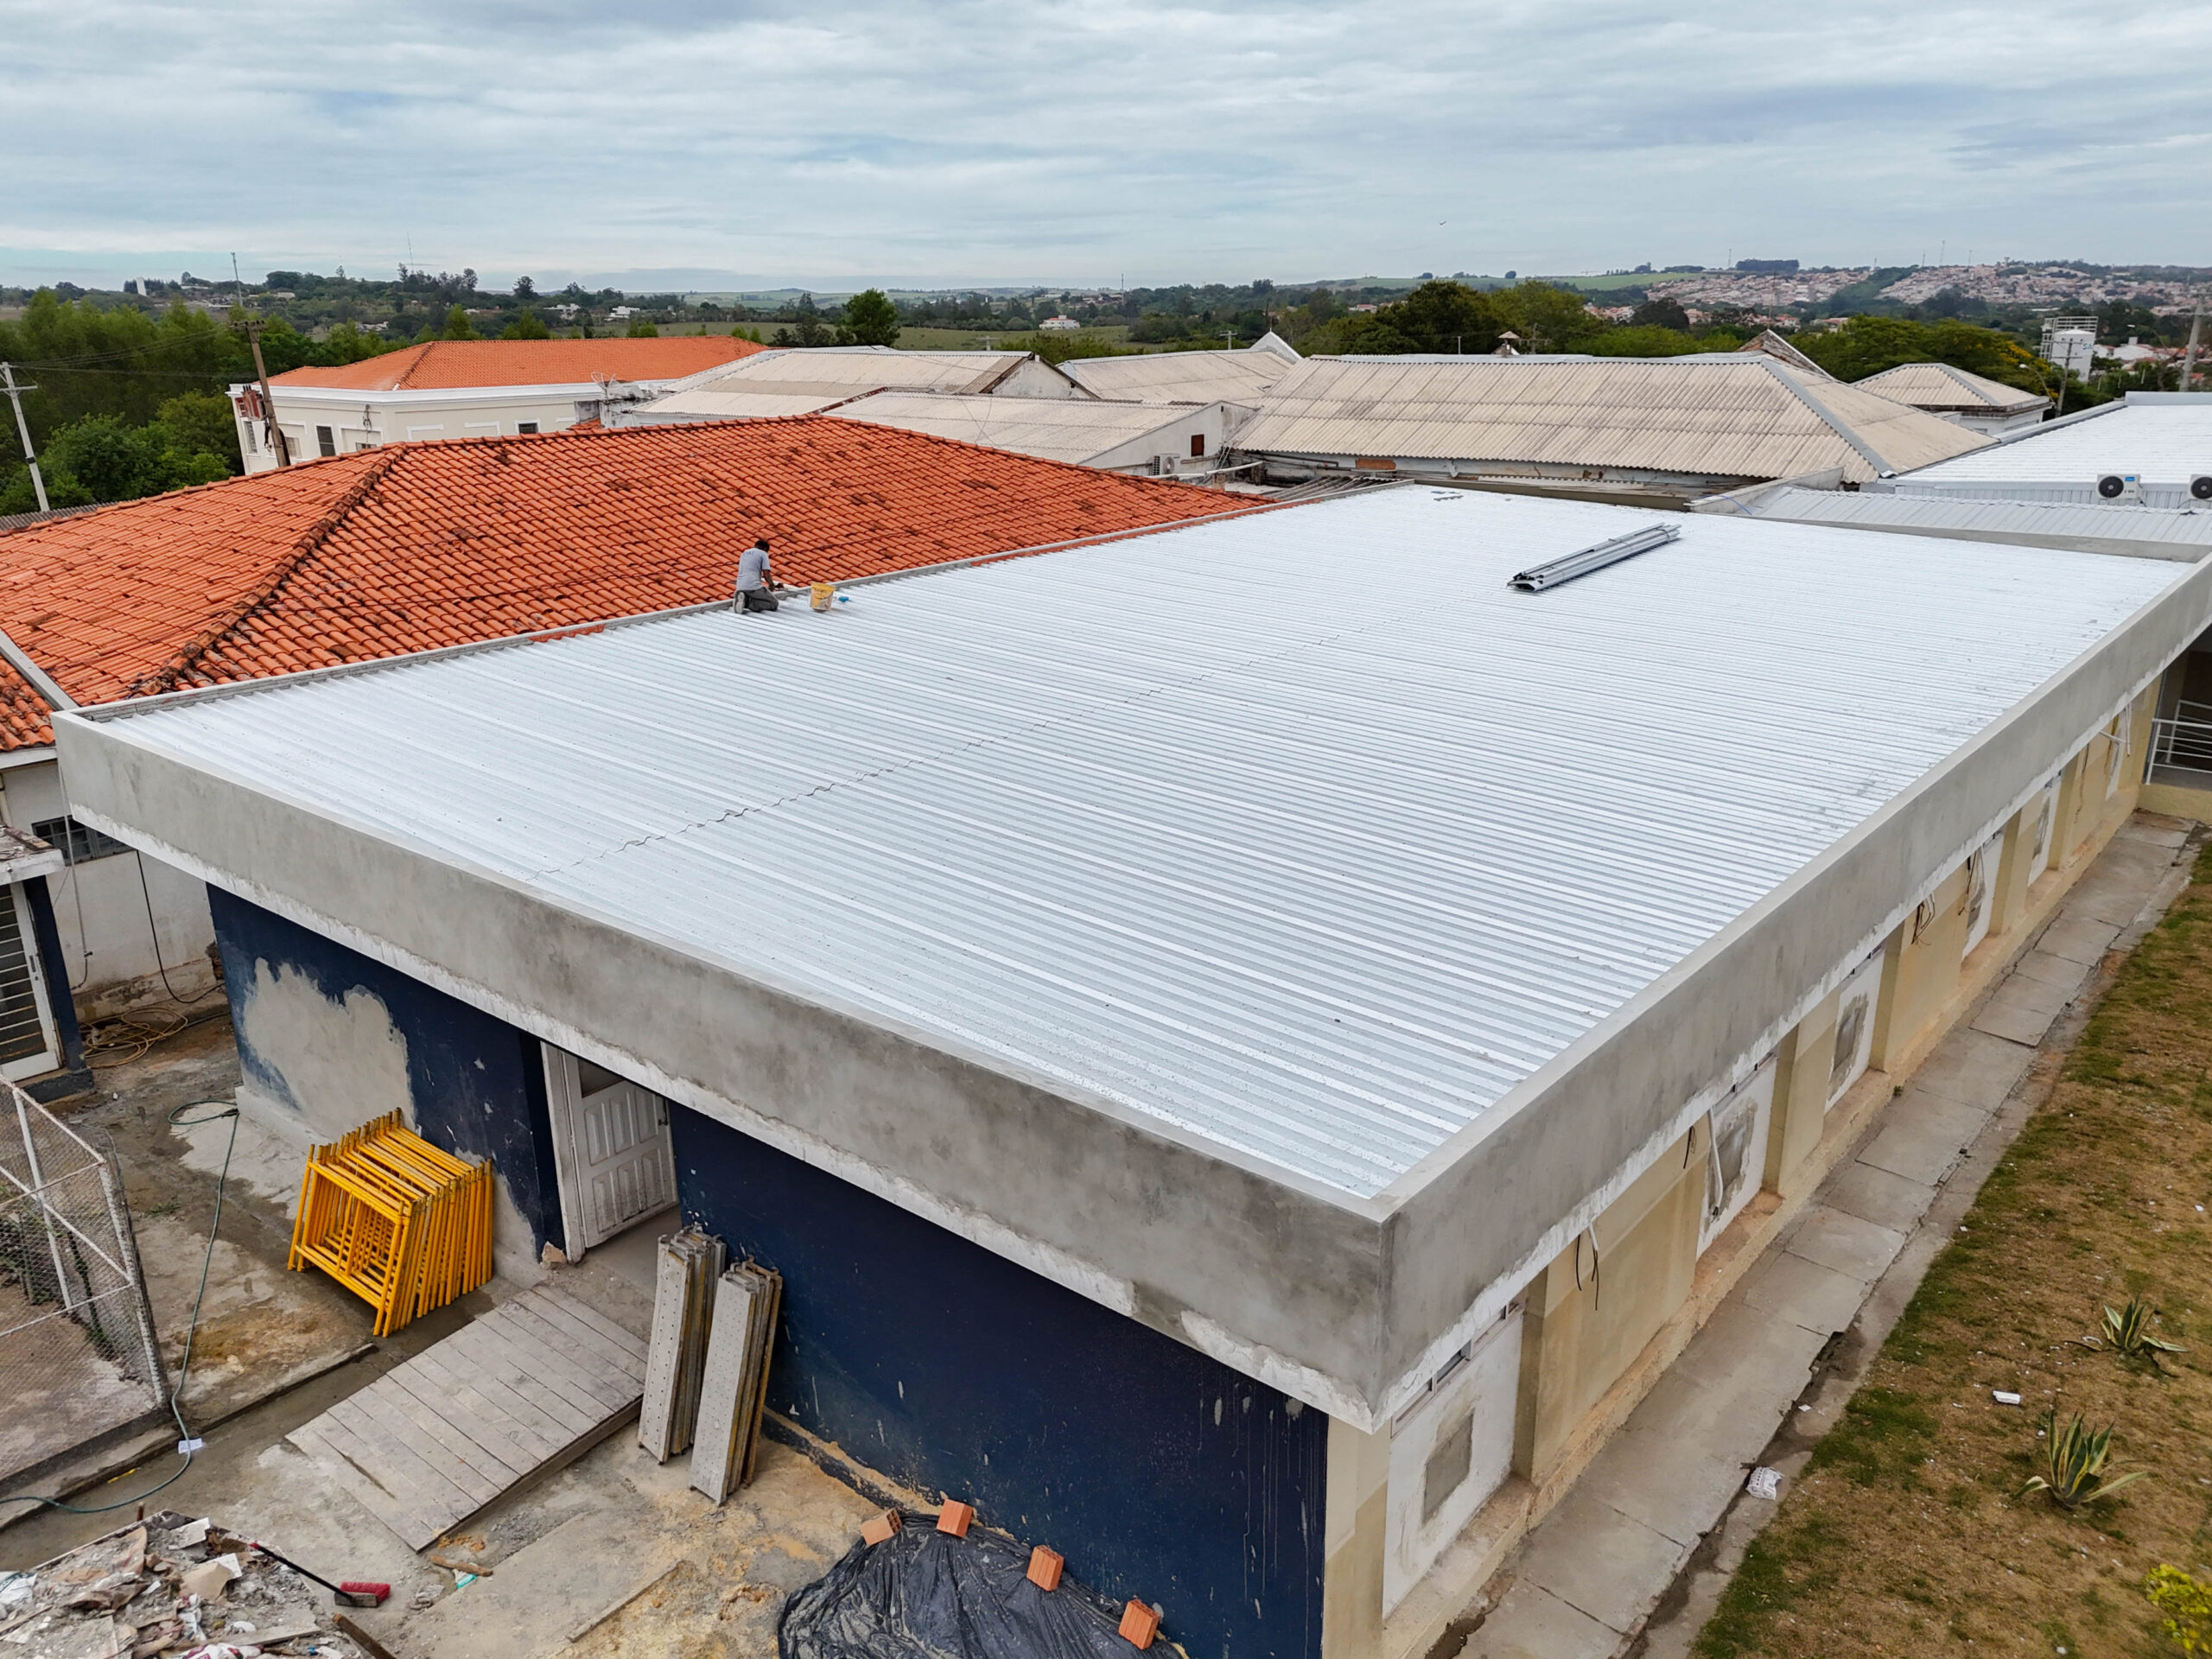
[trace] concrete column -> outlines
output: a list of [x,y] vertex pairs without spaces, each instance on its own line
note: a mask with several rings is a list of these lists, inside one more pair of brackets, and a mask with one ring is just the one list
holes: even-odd
[[1383,1617],[1383,1585],[1387,1541],[1387,1506],[1391,1438],[1388,1425],[1370,1435],[1332,1417],[1329,1426],[1325,1522],[1323,1659],[1367,1659],[1380,1650]]
[[1777,1068],[1763,1185],[1767,1190],[1785,1194],[1795,1192],[1798,1173],[1821,1137],[1827,1104],[1827,1093],[1834,1060],[1834,1037],[1840,991],[1831,993],[1783,1038],[1777,1051]]
[[1990,898],[1992,907],[1989,938],[2000,938],[2016,926],[2025,910],[2030,886],[2028,874],[2043,796],[2039,791],[2006,824],[1997,868],[1993,875]]
[[2050,862],[2055,869],[2073,864],[2097,816],[2094,811],[2085,810],[2086,782],[2088,759],[2101,747],[2094,741],[2070,761],[2061,774],[2061,788],[2055,821]]
[[1885,1071],[1895,1070],[1897,1060],[1928,1028],[1957,989],[1967,931],[1967,872],[1963,863],[1941,883],[1930,898],[1899,931],[1891,963],[1885,965],[1882,1007],[1878,1014],[1872,1065]]
[[1702,1131],[1680,1140],[1603,1213],[1591,1230],[1540,1273],[1527,1295],[1515,1457],[1516,1470],[1539,1481],[1573,1441],[1584,1419],[1689,1294],[1696,1265],[1698,1233],[1705,1188]]

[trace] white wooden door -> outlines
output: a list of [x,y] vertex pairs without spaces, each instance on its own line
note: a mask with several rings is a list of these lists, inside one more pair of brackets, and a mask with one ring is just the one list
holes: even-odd
[[656,1094],[580,1058],[546,1044],[543,1052],[564,1228],[573,1257],[676,1202],[675,1174],[666,1103]]

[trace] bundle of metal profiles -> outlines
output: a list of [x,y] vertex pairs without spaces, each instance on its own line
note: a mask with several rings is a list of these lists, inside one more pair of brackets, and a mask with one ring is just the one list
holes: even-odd
[[692,1441],[714,1306],[715,1287],[728,1255],[722,1241],[690,1227],[660,1241],[654,1311],[639,1421],[639,1442],[659,1463],[685,1452]]
[[444,1152],[404,1127],[395,1111],[351,1131],[334,1144],[309,1149],[288,1266],[296,1270],[313,1262],[376,1309],[375,1336],[385,1336],[486,1282],[492,1272],[490,1162],[474,1165]]
[[727,1270],[718,1281],[701,1386],[696,1437],[691,1459],[690,1484],[718,1504],[754,1477],[769,1360],[780,1307],[782,1275],[749,1261]]

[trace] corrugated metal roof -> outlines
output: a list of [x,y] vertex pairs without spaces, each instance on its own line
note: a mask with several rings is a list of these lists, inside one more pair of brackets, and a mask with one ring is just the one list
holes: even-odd
[[1929,410],[2014,413],[2049,405],[2049,397],[2003,384],[1942,362],[1903,365],[1853,383],[1859,388],[1919,409]]
[[2132,396],[2124,404],[2087,412],[2090,418],[2056,421],[1977,454],[1926,467],[1894,481],[1899,494],[1938,493],[2095,502],[2095,480],[2104,474],[2136,474],[2156,492],[2149,497],[2152,505],[2180,505],[2190,478],[2212,474],[2212,393],[2139,402]]
[[1208,403],[1218,400],[1254,402],[1298,365],[1272,349],[1257,346],[1243,350],[1195,351],[1068,360],[1060,366],[1072,379],[1101,398],[1154,403]]
[[2193,561],[2212,551],[2212,507],[2178,510],[1827,491],[1787,487],[1748,493],[1739,510],[1754,518],[1958,537],[2088,552]]
[[1088,400],[1027,398],[882,391],[842,405],[832,411],[834,417],[894,427],[1043,458],[1083,465],[1107,451],[1191,417],[1192,408]]
[[1348,1192],[1370,1197],[2008,709],[2183,573],[2151,563],[1690,516],[1675,543],[1536,596],[1508,591],[1509,574],[1649,522],[1649,514],[1573,503],[1405,488],[866,589],[829,614],[704,613],[118,712],[111,730],[166,753],[844,1008],[1105,1096],[1213,1143]]
[[1032,354],[1018,352],[906,352],[882,347],[774,349],[690,377],[633,413],[648,419],[763,418],[812,412],[874,389],[884,387],[955,392],[981,391],[1020,365]]
[[1855,482],[1986,446],[1986,436],[1847,385],[1810,383],[1761,354],[1690,359],[1433,358],[1310,359],[1274,385],[1257,416],[1237,435],[1234,445],[1244,453],[1434,460],[1675,474],[1694,478],[1780,479],[1838,466]]

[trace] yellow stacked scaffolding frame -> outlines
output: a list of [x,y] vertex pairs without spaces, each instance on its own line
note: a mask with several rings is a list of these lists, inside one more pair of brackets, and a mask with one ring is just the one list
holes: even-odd
[[349,1132],[335,1143],[309,1149],[288,1266],[296,1270],[315,1264],[369,1303],[376,1313],[374,1335],[385,1336],[484,1283],[492,1272],[490,1163],[473,1164],[444,1152],[404,1127],[394,1111]]

